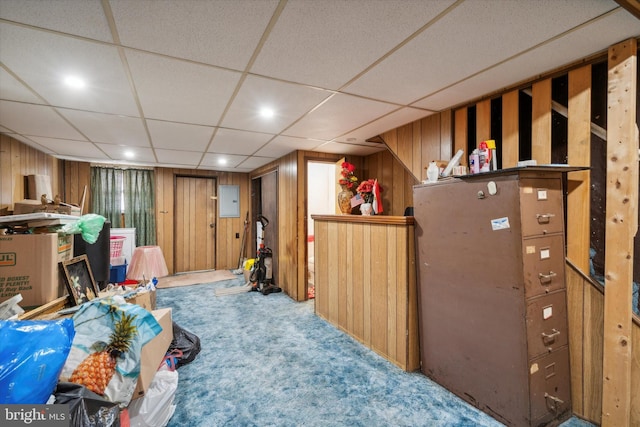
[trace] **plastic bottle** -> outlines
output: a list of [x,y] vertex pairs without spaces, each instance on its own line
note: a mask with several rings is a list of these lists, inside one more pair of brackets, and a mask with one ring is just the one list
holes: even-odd
[[428,182],[437,182],[439,173],[439,168],[436,163],[435,161],[431,161],[427,169],[427,178]]
[[489,172],[491,169],[491,152],[488,146],[487,141],[482,141],[479,146],[479,164],[480,172]]
[[478,149],[474,149],[472,153],[469,157],[469,173],[472,174],[476,174],[480,172],[479,160],[479,151]]

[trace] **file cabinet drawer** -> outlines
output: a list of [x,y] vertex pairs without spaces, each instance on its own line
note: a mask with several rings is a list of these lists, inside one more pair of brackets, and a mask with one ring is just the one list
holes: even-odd
[[532,425],[545,425],[551,420],[566,418],[561,415],[571,411],[570,373],[568,347],[565,346],[550,354],[531,361],[529,365],[531,414]]
[[564,238],[562,234],[558,235],[548,236],[523,240],[523,275],[525,287],[525,297],[530,298],[557,291],[565,288],[564,268],[565,264],[564,247]]
[[523,237],[549,234],[562,232],[564,228],[564,214],[562,208],[562,201],[561,179],[529,178],[522,178],[520,185],[520,198],[521,220],[522,224],[521,228]]
[[566,291],[560,291],[537,298],[527,300],[526,313],[528,358],[531,359],[553,351],[569,343],[567,337],[566,296]]

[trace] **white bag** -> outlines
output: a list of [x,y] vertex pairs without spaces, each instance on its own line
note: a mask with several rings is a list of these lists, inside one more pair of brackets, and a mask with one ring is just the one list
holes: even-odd
[[128,408],[131,427],[163,427],[167,425],[173,414],[176,407],[173,403],[178,384],[178,372],[169,370],[167,364],[163,363],[155,375],[147,391],[143,397],[132,401]]

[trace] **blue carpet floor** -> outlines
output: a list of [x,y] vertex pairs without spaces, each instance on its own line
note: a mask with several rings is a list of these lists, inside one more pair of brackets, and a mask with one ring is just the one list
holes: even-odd
[[[313,426],[430,426],[501,426],[498,422],[458,398],[420,373],[407,373],[388,362],[314,314],[313,301],[297,303],[282,293],[265,296],[255,292],[215,297],[214,289],[240,286],[244,283],[240,276],[237,280],[158,290],[157,299],[158,307],[173,307],[173,320],[183,328],[200,336],[202,351],[193,362],[179,368],[179,384],[175,398],[176,410],[168,426]],[[581,427],[592,425],[573,417],[561,427]]]

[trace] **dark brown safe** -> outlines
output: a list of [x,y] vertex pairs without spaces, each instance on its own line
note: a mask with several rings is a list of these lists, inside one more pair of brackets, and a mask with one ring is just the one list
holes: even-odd
[[559,165],[516,168],[464,177],[444,179],[432,184],[416,185],[413,190],[419,288],[419,329],[422,372],[461,398],[505,424],[512,426],[538,426],[558,423],[571,416],[568,334],[564,267],[565,263],[563,192],[563,172],[579,169]]

